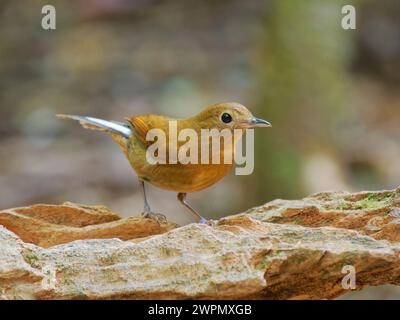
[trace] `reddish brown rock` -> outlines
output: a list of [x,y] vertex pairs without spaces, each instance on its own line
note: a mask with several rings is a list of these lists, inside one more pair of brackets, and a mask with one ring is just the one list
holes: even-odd
[[103,206],[87,206],[70,203],[66,203],[60,206],[52,205],[36,205],[29,207],[18,208],[6,210],[0,212],[0,225],[17,234],[23,241],[44,247],[48,247],[81,239],[118,238],[122,240],[128,240],[163,233],[176,226],[175,224],[167,222],[166,224],[160,225],[152,220],[139,218],[129,218],[123,219]]

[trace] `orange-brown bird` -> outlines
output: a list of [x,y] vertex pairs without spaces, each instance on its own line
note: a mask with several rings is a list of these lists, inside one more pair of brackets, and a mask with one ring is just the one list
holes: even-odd
[[[252,114],[247,108],[238,103],[221,103],[209,106],[195,116],[183,119],[176,119],[160,115],[143,115],[130,118],[124,123],[104,120],[87,116],[65,115],[58,115],[59,117],[79,121],[84,128],[107,132],[118,143],[137,175],[143,192],[144,202],[144,216],[154,219],[159,222],[165,219],[163,215],[152,212],[146,197],[145,182],[148,182],[160,188],[174,191],[178,193],[178,200],[195,215],[200,219],[200,223],[208,222],[190,206],[186,200],[187,193],[199,191],[212,185],[227,175],[233,167],[233,161],[225,164],[224,157],[229,152],[234,155],[237,136],[233,135],[234,131],[244,132],[247,128],[264,127],[272,126],[268,121],[256,118]],[[221,147],[221,160],[217,163],[211,161],[207,164],[201,163],[183,163],[179,159],[174,162],[170,161],[169,153],[174,152],[175,148],[170,148],[171,143],[169,135],[170,121],[176,121],[178,134],[184,129],[193,129],[200,139],[202,129],[214,129],[221,130],[228,129],[234,138],[232,144],[224,143]],[[167,139],[165,148],[166,152],[166,163],[149,163],[146,153],[153,142],[146,138],[151,129],[162,129],[166,134]],[[179,149],[186,141],[175,141]],[[199,154],[203,145],[198,142]],[[212,147],[210,143],[210,156],[212,153]]]

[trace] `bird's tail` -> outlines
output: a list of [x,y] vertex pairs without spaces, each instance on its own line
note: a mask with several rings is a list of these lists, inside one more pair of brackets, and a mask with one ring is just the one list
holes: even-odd
[[132,135],[132,131],[129,125],[121,122],[109,121],[101,119],[86,116],[68,115],[60,114],[56,116],[63,119],[67,119],[79,121],[84,128],[94,130],[106,132],[124,137],[124,138],[128,138]]

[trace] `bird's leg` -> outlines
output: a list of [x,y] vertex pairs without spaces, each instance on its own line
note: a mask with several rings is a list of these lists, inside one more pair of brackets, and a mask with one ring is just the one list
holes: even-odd
[[143,180],[140,180],[140,183],[143,197],[144,201],[144,211],[145,213],[150,212],[151,212],[151,210],[147,200],[147,197],[145,188],[145,184]]
[[167,221],[166,216],[158,213],[153,213],[151,210],[147,200],[146,192],[145,188],[145,184],[143,180],[139,180],[141,187],[142,192],[144,200],[144,211],[142,214],[143,217],[152,219],[153,220],[160,224],[162,223],[166,223]]
[[191,213],[192,213],[197,217],[199,218],[199,223],[204,224],[209,224],[209,221],[201,216],[196,210],[195,210],[187,203],[186,198],[187,194],[185,193],[178,193],[178,195],[177,197],[180,202],[188,209],[189,209]]

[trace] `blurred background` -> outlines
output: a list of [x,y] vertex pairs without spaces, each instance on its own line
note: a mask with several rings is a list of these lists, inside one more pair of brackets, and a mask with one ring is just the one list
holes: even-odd
[[[156,113],[179,117],[192,115],[208,104],[225,101],[236,101],[245,105],[256,115],[272,122],[273,128],[256,131],[256,151],[255,170],[252,176],[230,176],[209,189],[189,196],[189,201],[207,217],[215,218],[239,212],[275,198],[300,198],[317,191],[340,190],[390,189],[400,185],[400,0],[345,1],[335,0],[218,0],[100,0],[44,1],[1,0],[0,9],[0,208],[69,201],[87,204],[104,204],[123,216],[139,215],[142,210],[142,198],[135,175],[116,144],[106,135],[81,129],[78,124],[57,119],[56,113],[83,114],[121,121],[127,116]],[[162,212],[178,223],[191,222],[191,216],[177,203],[175,194],[149,187],[150,203],[154,211]],[[347,298],[400,298],[400,291],[392,287],[380,287],[349,294]],[[357,30],[341,29],[341,9],[344,4],[353,4],[357,11]],[[57,11],[57,30],[41,29],[42,5],[53,4]]]

